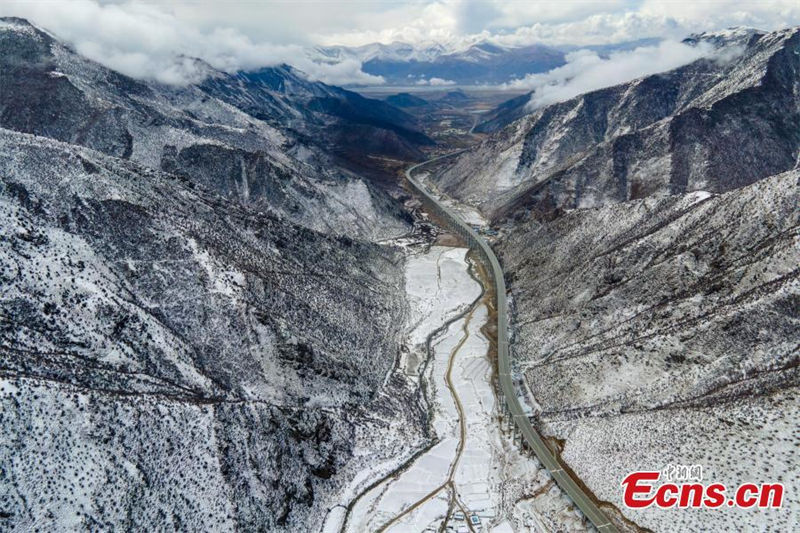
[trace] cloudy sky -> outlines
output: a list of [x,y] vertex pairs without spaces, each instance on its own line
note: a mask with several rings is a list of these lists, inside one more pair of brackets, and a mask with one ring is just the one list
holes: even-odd
[[507,46],[540,43],[555,45],[581,45],[615,43],[650,37],[676,41],[689,33],[741,25],[770,30],[800,24],[800,3],[795,0],[766,0],[757,2],[692,0],[679,2],[606,0],[512,1],[426,0],[399,1],[196,1],[0,0],[0,14],[26,17],[74,45],[79,52],[127,74],[172,83],[184,83],[199,75],[189,62],[174,60],[179,55],[200,57],[223,70],[250,69],[282,62],[293,64],[316,78],[333,83],[381,83],[379,79],[362,72],[360,61],[350,60],[330,66],[312,62],[304,51],[315,45],[360,45],[376,42],[405,41],[422,47],[436,43],[457,48],[485,38]]

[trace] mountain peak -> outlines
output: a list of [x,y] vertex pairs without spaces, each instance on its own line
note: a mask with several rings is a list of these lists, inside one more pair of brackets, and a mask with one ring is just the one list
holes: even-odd
[[12,25],[28,26],[33,27],[33,25],[26,19],[21,17],[9,16],[0,17],[0,22]]
[[54,38],[49,33],[24,18],[18,17],[0,17],[0,31],[14,31],[24,33],[30,35],[39,35],[42,37]]
[[722,30],[703,32],[690,35],[681,42],[694,45],[701,42],[705,42],[713,45],[717,47],[732,45],[747,45],[755,35],[759,38],[767,32],[750,27],[736,26]]

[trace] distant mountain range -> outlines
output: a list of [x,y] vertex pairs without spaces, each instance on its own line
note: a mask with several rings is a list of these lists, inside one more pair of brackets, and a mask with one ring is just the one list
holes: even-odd
[[514,48],[501,46],[487,42],[482,42],[459,51],[448,51],[441,46],[417,48],[406,43],[374,44],[355,48],[339,47],[318,48],[318,53],[327,61],[338,61],[348,58],[355,58],[363,62],[362,70],[370,74],[383,77],[389,85],[409,86],[442,83],[466,85],[502,83],[514,78],[522,77],[529,73],[543,72],[564,64],[564,52],[544,45],[534,45]]
[[521,46],[507,46],[488,41],[482,41],[461,49],[441,45],[419,46],[401,42],[387,44],[375,43],[358,47],[333,46],[316,48],[311,55],[317,61],[334,63],[349,59],[355,59],[362,62],[362,70],[371,75],[382,76],[388,85],[401,86],[458,84],[463,85],[493,85],[505,83],[529,74],[545,72],[565,64],[565,54],[579,48],[594,50],[601,56],[612,52],[655,43],[658,39],[645,39],[617,44],[584,47],[570,46],[553,47],[540,44]]

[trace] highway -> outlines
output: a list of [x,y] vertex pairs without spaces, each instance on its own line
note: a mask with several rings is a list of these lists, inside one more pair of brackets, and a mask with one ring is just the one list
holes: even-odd
[[472,249],[478,253],[493,280],[497,302],[497,342],[498,364],[497,371],[501,394],[501,399],[505,404],[505,409],[525,442],[560,487],[580,510],[601,533],[619,531],[574,478],[569,474],[524,413],[513,385],[510,364],[508,334],[508,310],[504,277],[499,261],[486,241],[457,214],[440,202],[411,176],[414,171],[424,165],[459,154],[464,150],[434,158],[410,167],[406,171],[406,177],[409,183],[421,197],[424,207],[450,230],[463,238]]

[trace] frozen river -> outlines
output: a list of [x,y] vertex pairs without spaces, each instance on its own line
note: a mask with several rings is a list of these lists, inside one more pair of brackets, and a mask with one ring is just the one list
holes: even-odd
[[437,528],[450,515],[451,522],[466,523],[465,512],[480,510],[492,514],[493,506],[487,485],[491,460],[486,437],[490,435],[489,427],[493,425],[494,399],[490,383],[491,369],[487,354],[489,343],[480,331],[487,319],[487,308],[479,299],[482,292],[481,285],[469,274],[465,248],[433,247],[428,253],[412,257],[407,266],[406,287],[411,307],[408,336],[409,351],[401,363],[401,370],[411,377],[423,380],[431,410],[433,431],[437,442],[404,471],[380,484],[364,495],[354,507],[349,525],[351,531],[424,531],[427,527]]
[[565,504],[558,490],[553,491],[535,459],[521,455],[502,426],[492,383],[492,366],[489,356],[490,343],[481,330],[489,318],[489,310],[483,298],[481,285],[470,272],[466,248],[434,246],[426,252],[409,257],[406,269],[406,288],[410,305],[405,351],[396,370],[422,387],[429,408],[432,442],[414,460],[395,470],[378,468],[359,477],[350,491],[353,495],[352,506],[345,525],[345,509],[337,508],[329,515],[324,532],[344,531],[351,532],[378,531],[407,532],[439,531],[442,526],[452,526],[455,531],[494,531],[499,532],[545,530],[539,518],[540,513],[564,512]]

